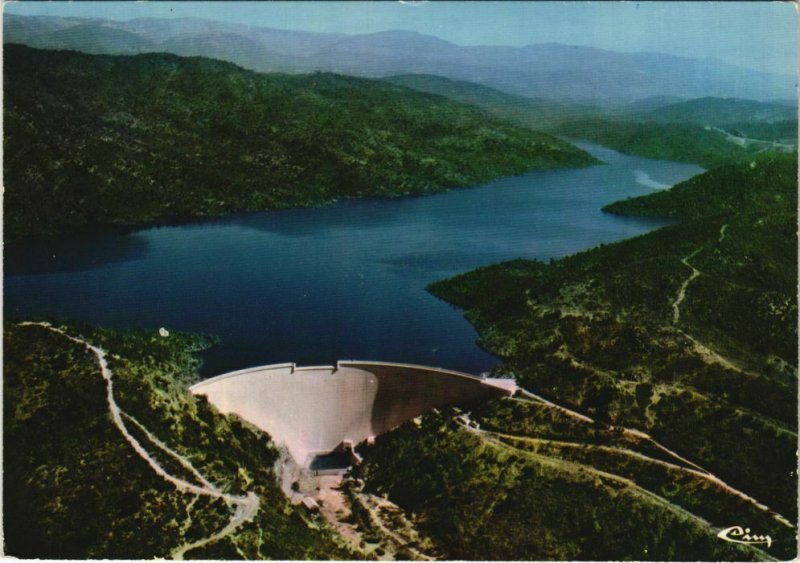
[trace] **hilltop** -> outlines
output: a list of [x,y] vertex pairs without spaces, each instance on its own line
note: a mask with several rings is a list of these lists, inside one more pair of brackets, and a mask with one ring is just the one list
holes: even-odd
[[5,234],[10,237],[63,232],[105,225],[134,225],[161,219],[216,216],[232,212],[322,204],[346,197],[422,194],[478,183],[496,177],[535,169],[589,165],[597,160],[564,141],[492,118],[466,105],[375,81],[324,73],[298,76],[259,74],[221,61],[162,54],[106,56],[5,45],[4,96],[6,211]]

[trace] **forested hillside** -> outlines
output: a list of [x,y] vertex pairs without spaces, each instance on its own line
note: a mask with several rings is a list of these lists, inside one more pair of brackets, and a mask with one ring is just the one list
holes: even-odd
[[560,123],[550,129],[566,137],[587,139],[624,153],[653,158],[692,163],[708,168],[746,161],[761,153],[769,151],[791,152],[795,146],[777,146],[770,142],[774,135],[797,130],[797,121],[784,123],[778,131],[775,125],[749,122],[738,122],[730,131],[759,132],[766,134],[763,141],[749,142],[743,139],[738,139],[728,131],[691,122],[671,123],[659,123],[651,121],[633,121],[594,118]]
[[[463,416],[450,412],[426,416],[417,424],[410,423],[378,439],[375,446],[364,450],[365,462],[358,470],[371,493],[384,494],[417,517],[421,531],[434,540],[447,559],[458,560],[765,560],[768,554],[788,558],[793,551],[793,531],[693,472],[661,458],[621,432],[577,420],[543,404],[515,399],[499,399],[473,409],[471,427],[457,422]],[[772,535],[776,541],[769,550],[723,542],[716,537],[717,530],[739,519]]]
[[630,103],[613,103],[602,105],[588,105],[511,95],[479,84],[427,75],[413,74],[388,77],[385,81],[420,91],[438,94],[453,100],[476,106],[495,116],[523,126],[546,131],[569,138],[589,140],[628,154],[698,164],[707,168],[743,161],[763,152],[791,152],[796,147],[797,129],[796,109],[786,104],[735,99],[707,98],[679,101],[664,96],[640,100]]
[[[184,551],[187,558],[226,559],[350,559],[352,554],[339,547],[330,533],[318,529],[290,504],[276,484],[273,468],[278,455],[267,436],[235,418],[221,416],[201,397],[194,397],[186,390],[198,362],[191,353],[209,344],[206,338],[175,334],[113,332],[70,323],[62,333],[40,325],[7,325],[4,332],[3,431],[3,495],[4,555],[25,558],[82,559],[146,559],[175,557],[191,544],[221,534],[219,540]],[[199,489],[237,496],[256,495],[257,511],[228,534],[224,530],[240,510],[216,495],[183,491],[155,472],[115,426],[108,402],[107,386],[95,355],[74,337],[105,349],[113,377],[113,395],[121,411],[121,420],[132,435],[167,473],[189,482]]]
[[772,123],[784,121],[797,120],[797,109],[796,104],[758,101],[732,98],[726,98],[704,97],[690,100],[678,101],[644,113],[640,117],[659,122],[681,122],[696,123],[704,125],[723,126],[735,122]]
[[[479,330],[483,347],[505,359],[499,371],[514,374],[523,386],[591,417],[602,425],[622,425],[647,432],[660,443],[795,522],[796,514],[797,372],[796,155],[766,155],[746,164],[729,166],[703,174],[668,191],[608,206],[610,211],[682,218],[682,222],[627,241],[597,248],[549,264],[520,260],[484,268],[430,286],[436,295],[466,310],[467,317]],[[552,430],[531,422],[533,414],[520,411],[491,422],[496,431],[536,439],[553,439]],[[453,474],[440,476],[439,490],[462,494]],[[793,554],[792,528],[784,529],[784,549]],[[564,446],[547,446],[557,459],[565,459]],[[703,558],[708,555],[690,550],[677,557]],[[718,515],[711,521],[722,528],[727,520]],[[687,483],[666,490],[687,492]],[[696,514],[700,513],[682,500],[680,504]],[[384,451],[383,465],[394,459]],[[416,482],[412,474],[403,483]]]
[[[686,219],[701,219],[705,217],[736,215],[756,210],[766,217],[773,215],[781,216],[792,213],[791,205],[796,201],[797,166],[793,155],[766,155],[752,160],[746,165],[721,167],[690,179],[667,190],[610,204],[604,207],[603,211],[624,215]],[[792,269],[788,261],[781,269],[791,274]]]
[[595,112],[594,116],[584,116],[554,124],[550,129],[568,137],[586,138],[626,153],[655,158],[695,163],[708,168],[744,161],[766,152],[790,153],[797,149],[797,110],[796,105],[730,98],[705,97],[671,103],[651,109],[638,108],[635,103],[614,112]]
[[450,99],[478,107],[499,118],[537,130],[553,129],[566,121],[593,116],[603,112],[600,107],[540,98],[532,98],[511,94],[472,82],[448,79],[440,76],[417,74],[407,74],[387,77],[383,81],[420,91],[440,95]]
[[132,225],[159,219],[214,216],[232,212],[321,204],[344,197],[401,195],[433,192],[534,169],[586,165],[596,161],[586,153],[553,137],[493,119],[463,104],[370,80],[325,74],[295,76],[258,74],[221,61],[156,54],[133,56],[100,56],[5,45],[4,61],[5,232],[8,237],[69,231],[101,225]]

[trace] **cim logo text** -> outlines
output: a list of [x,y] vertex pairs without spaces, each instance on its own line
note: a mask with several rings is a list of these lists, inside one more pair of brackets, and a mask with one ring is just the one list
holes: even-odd
[[740,526],[733,526],[722,530],[716,535],[721,539],[730,542],[746,544],[766,544],[767,548],[771,547],[772,540],[771,536],[767,535],[751,534],[750,528],[743,528]]

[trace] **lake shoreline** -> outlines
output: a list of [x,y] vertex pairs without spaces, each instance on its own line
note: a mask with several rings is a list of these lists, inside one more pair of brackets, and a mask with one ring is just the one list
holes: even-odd
[[650,192],[635,181],[634,170],[644,169],[658,182],[673,183],[694,175],[698,167],[626,156],[590,143],[582,145],[607,165],[529,172],[428,196],[349,198],[332,205],[234,214],[223,217],[152,223],[110,233],[49,237],[12,242],[6,245],[5,312],[13,316],[73,318],[100,326],[217,334],[221,343],[202,353],[201,373],[211,375],[249,366],[286,362],[315,365],[353,358],[421,364],[474,373],[490,370],[500,362],[476,343],[479,334],[460,312],[424,290],[429,283],[480,267],[517,258],[549,260],[654,230],[664,223],[658,220],[614,217],[600,211],[604,203]]
[[291,210],[312,209],[334,206],[340,203],[349,201],[392,200],[399,200],[407,198],[422,198],[456,191],[476,189],[484,185],[506,178],[513,178],[536,172],[579,169],[607,164],[596,158],[594,162],[576,165],[536,168],[510,174],[502,174],[479,183],[459,186],[443,186],[420,192],[416,192],[380,195],[350,196],[339,197],[328,200],[303,204],[292,204],[261,209],[223,212],[218,215],[167,215],[156,219],[133,223],[118,224],[110,223],[98,223],[81,225],[71,229],[49,233],[33,233],[26,235],[10,236],[3,232],[3,242],[8,243],[20,243],[58,238],[64,236],[118,235],[133,234],[140,231],[156,228],[201,224],[208,221],[231,219],[242,216]]

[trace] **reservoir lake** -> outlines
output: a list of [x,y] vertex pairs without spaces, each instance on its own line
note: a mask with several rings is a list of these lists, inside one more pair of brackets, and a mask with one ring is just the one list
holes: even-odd
[[208,376],[260,364],[294,362],[303,365],[331,364],[340,358],[415,363],[477,373],[490,369],[500,361],[475,345],[477,334],[459,310],[433,297],[424,289],[428,283],[482,266],[517,258],[548,260],[643,233],[666,224],[662,221],[606,215],[599,210],[606,203],[659,190],[702,172],[701,167],[629,156],[581,141],[579,145],[606,163],[588,168],[531,172],[433,196],[343,201],[332,206],[244,214],[174,226],[149,227],[127,234],[96,234],[31,240],[4,246],[4,311],[13,318],[68,317],[112,328],[166,329],[218,335],[221,344],[203,353],[202,375]]

